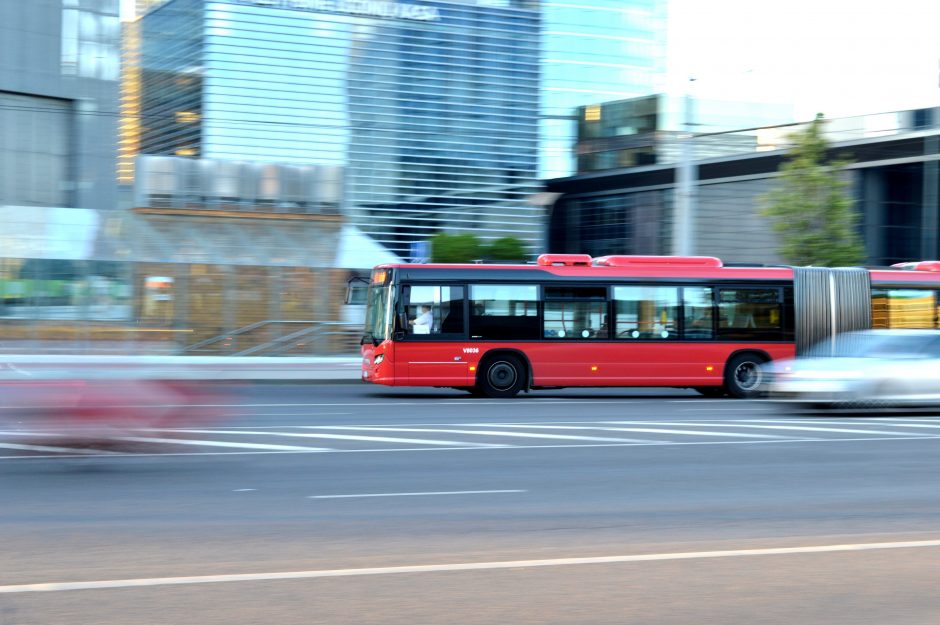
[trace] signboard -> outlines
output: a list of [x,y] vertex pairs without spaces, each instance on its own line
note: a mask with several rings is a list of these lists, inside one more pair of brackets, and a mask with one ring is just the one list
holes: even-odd
[[415,241],[411,243],[410,250],[410,263],[428,263],[430,256],[430,246],[428,241]]

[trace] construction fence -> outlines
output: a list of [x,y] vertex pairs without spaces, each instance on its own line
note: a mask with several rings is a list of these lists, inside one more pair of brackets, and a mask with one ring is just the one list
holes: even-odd
[[0,351],[8,353],[59,353],[63,352],[249,355],[318,355],[355,353],[361,333],[361,306],[344,306],[347,281],[353,273],[342,269],[231,264],[170,263],[32,258],[0,258]]

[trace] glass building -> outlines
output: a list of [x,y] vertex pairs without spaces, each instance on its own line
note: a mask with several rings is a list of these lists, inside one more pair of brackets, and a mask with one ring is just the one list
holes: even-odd
[[115,181],[120,34],[117,0],[60,0],[56,2],[0,2],[0,206],[85,208],[107,210],[115,209],[117,188]]
[[577,107],[654,94],[665,71],[666,2],[659,0],[593,0],[589,3],[572,0],[545,0],[542,5],[543,20],[542,43],[542,96],[540,106],[540,127],[541,145],[540,178],[547,179],[571,175],[575,170],[574,146],[577,138]]
[[338,166],[344,173],[344,212],[348,220],[403,257],[411,256],[412,245],[440,231],[474,232],[483,240],[516,235],[534,248],[542,246],[542,210],[526,201],[538,191],[540,14],[536,0],[395,3],[352,0],[171,0],[144,15],[141,27],[141,111],[140,152],[147,154],[276,163],[298,166]]

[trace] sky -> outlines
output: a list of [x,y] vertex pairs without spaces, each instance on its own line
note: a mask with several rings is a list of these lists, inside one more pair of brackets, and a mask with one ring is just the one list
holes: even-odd
[[667,86],[676,92],[685,92],[692,76],[691,94],[699,98],[785,103],[792,105],[796,120],[808,120],[818,112],[834,118],[940,105],[940,0],[737,0],[671,0],[668,34],[669,41]]
[[[662,87],[672,93],[683,93],[689,88],[694,98],[777,103],[791,106],[795,120],[809,120],[819,111],[831,118],[877,113],[940,105],[940,0],[669,0],[667,72],[661,79]],[[122,15],[131,15],[134,0],[121,0]]]

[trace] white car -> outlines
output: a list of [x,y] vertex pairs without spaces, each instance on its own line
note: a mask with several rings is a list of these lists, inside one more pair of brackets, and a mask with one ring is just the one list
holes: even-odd
[[770,376],[769,392],[771,398],[812,408],[868,409],[872,408],[940,406],[940,332],[933,330],[872,330],[838,335],[834,345],[826,341],[814,348],[811,353],[827,355],[804,357],[770,364],[767,371]]

